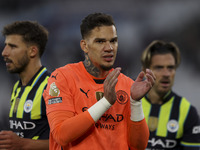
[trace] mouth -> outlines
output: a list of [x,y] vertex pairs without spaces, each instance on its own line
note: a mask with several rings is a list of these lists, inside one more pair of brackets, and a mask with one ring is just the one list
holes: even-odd
[[12,62],[13,64],[12,60],[11,60],[7,58],[5,58],[4,61],[6,62],[6,66],[9,66]]
[[109,55],[104,55],[103,58],[106,62],[112,62],[114,58],[115,57],[111,54]]
[[163,87],[168,87],[170,85],[170,81],[168,80],[164,80],[166,81],[162,81],[160,82]]

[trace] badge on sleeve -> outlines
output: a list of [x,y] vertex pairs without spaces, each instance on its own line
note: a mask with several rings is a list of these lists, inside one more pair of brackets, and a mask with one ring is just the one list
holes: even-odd
[[57,97],[58,95],[59,97],[60,91],[57,87],[54,81],[50,86],[49,95]]

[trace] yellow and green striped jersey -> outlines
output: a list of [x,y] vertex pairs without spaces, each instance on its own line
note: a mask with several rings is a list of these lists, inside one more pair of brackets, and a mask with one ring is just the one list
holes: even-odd
[[147,123],[150,131],[150,135],[148,143],[147,150],[151,150],[155,149],[157,150],[170,149],[179,149],[182,147],[190,149],[199,149],[200,145],[200,122],[198,114],[195,108],[190,103],[186,98],[178,96],[178,95],[173,92],[169,92],[165,97],[162,105],[156,104],[151,104],[149,98],[148,100],[148,96],[143,97],[142,100],[142,104],[145,117]]
[[45,67],[41,67],[40,69],[29,82],[26,86],[22,86],[20,79],[16,82],[13,88],[11,96],[11,105],[10,109],[9,118],[10,129],[19,135],[20,137],[34,139],[48,139],[49,135],[49,128],[48,121],[46,115],[46,108],[44,100],[42,95],[45,88],[46,88],[48,77],[49,79],[50,74]]

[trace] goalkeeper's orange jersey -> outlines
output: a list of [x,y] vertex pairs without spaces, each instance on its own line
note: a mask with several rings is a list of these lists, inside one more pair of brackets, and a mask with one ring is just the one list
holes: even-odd
[[[130,121],[130,90],[133,80],[121,73],[118,78],[118,82],[116,86],[116,91],[117,99],[114,105],[109,108],[99,120],[95,123],[87,110],[89,108],[104,96],[104,90],[102,80],[97,79],[89,74],[86,70],[82,62],[73,64],[69,64],[54,71],[49,79],[47,88],[43,94],[46,102],[47,114],[50,126],[50,150],[112,150],[110,149],[119,150],[128,150],[129,146],[128,137],[134,139],[134,136],[138,136],[138,134],[143,133],[143,135],[139,138],[143,138],[142,136],[148,136],[148,129],[146,125],[145,119],[139,122]],[[138,129],[131,133],[128,130],[128,122],[133,124]],[[144,143],[137,143],[134,145],[146,144],[146,140]]]

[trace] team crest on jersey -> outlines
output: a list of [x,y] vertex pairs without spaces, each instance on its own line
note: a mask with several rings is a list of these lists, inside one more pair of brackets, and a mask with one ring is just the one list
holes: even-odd
[[60,91],[57,87],[54,81],[50,86],[49,95],[54,96],[59,96],[60,92]]
[[179,125],[177,121],[178,120],[171,119],[173,120],[170,120],[167,124],[167,128],[169,132],[173,133],[178,131]]
[[32,100],[27,100],[24,105],[24,110],[27,114],[28,113],[32,110],[33,104]]
[[124,91],[123,90],[119,90],[119,92],[118,90],[116,94],[117,96],[117,100],[119,104],[126,104],[128,102],[129,98],[128,94]]
[[103,98],[104,94],[103,92],[96,92],[96,98],[98,102],[101,98]]
[[152,132],[156,130],[158,125],[158,118],[153,116],[150,116],[148,122],[148,126],[150,131]]

